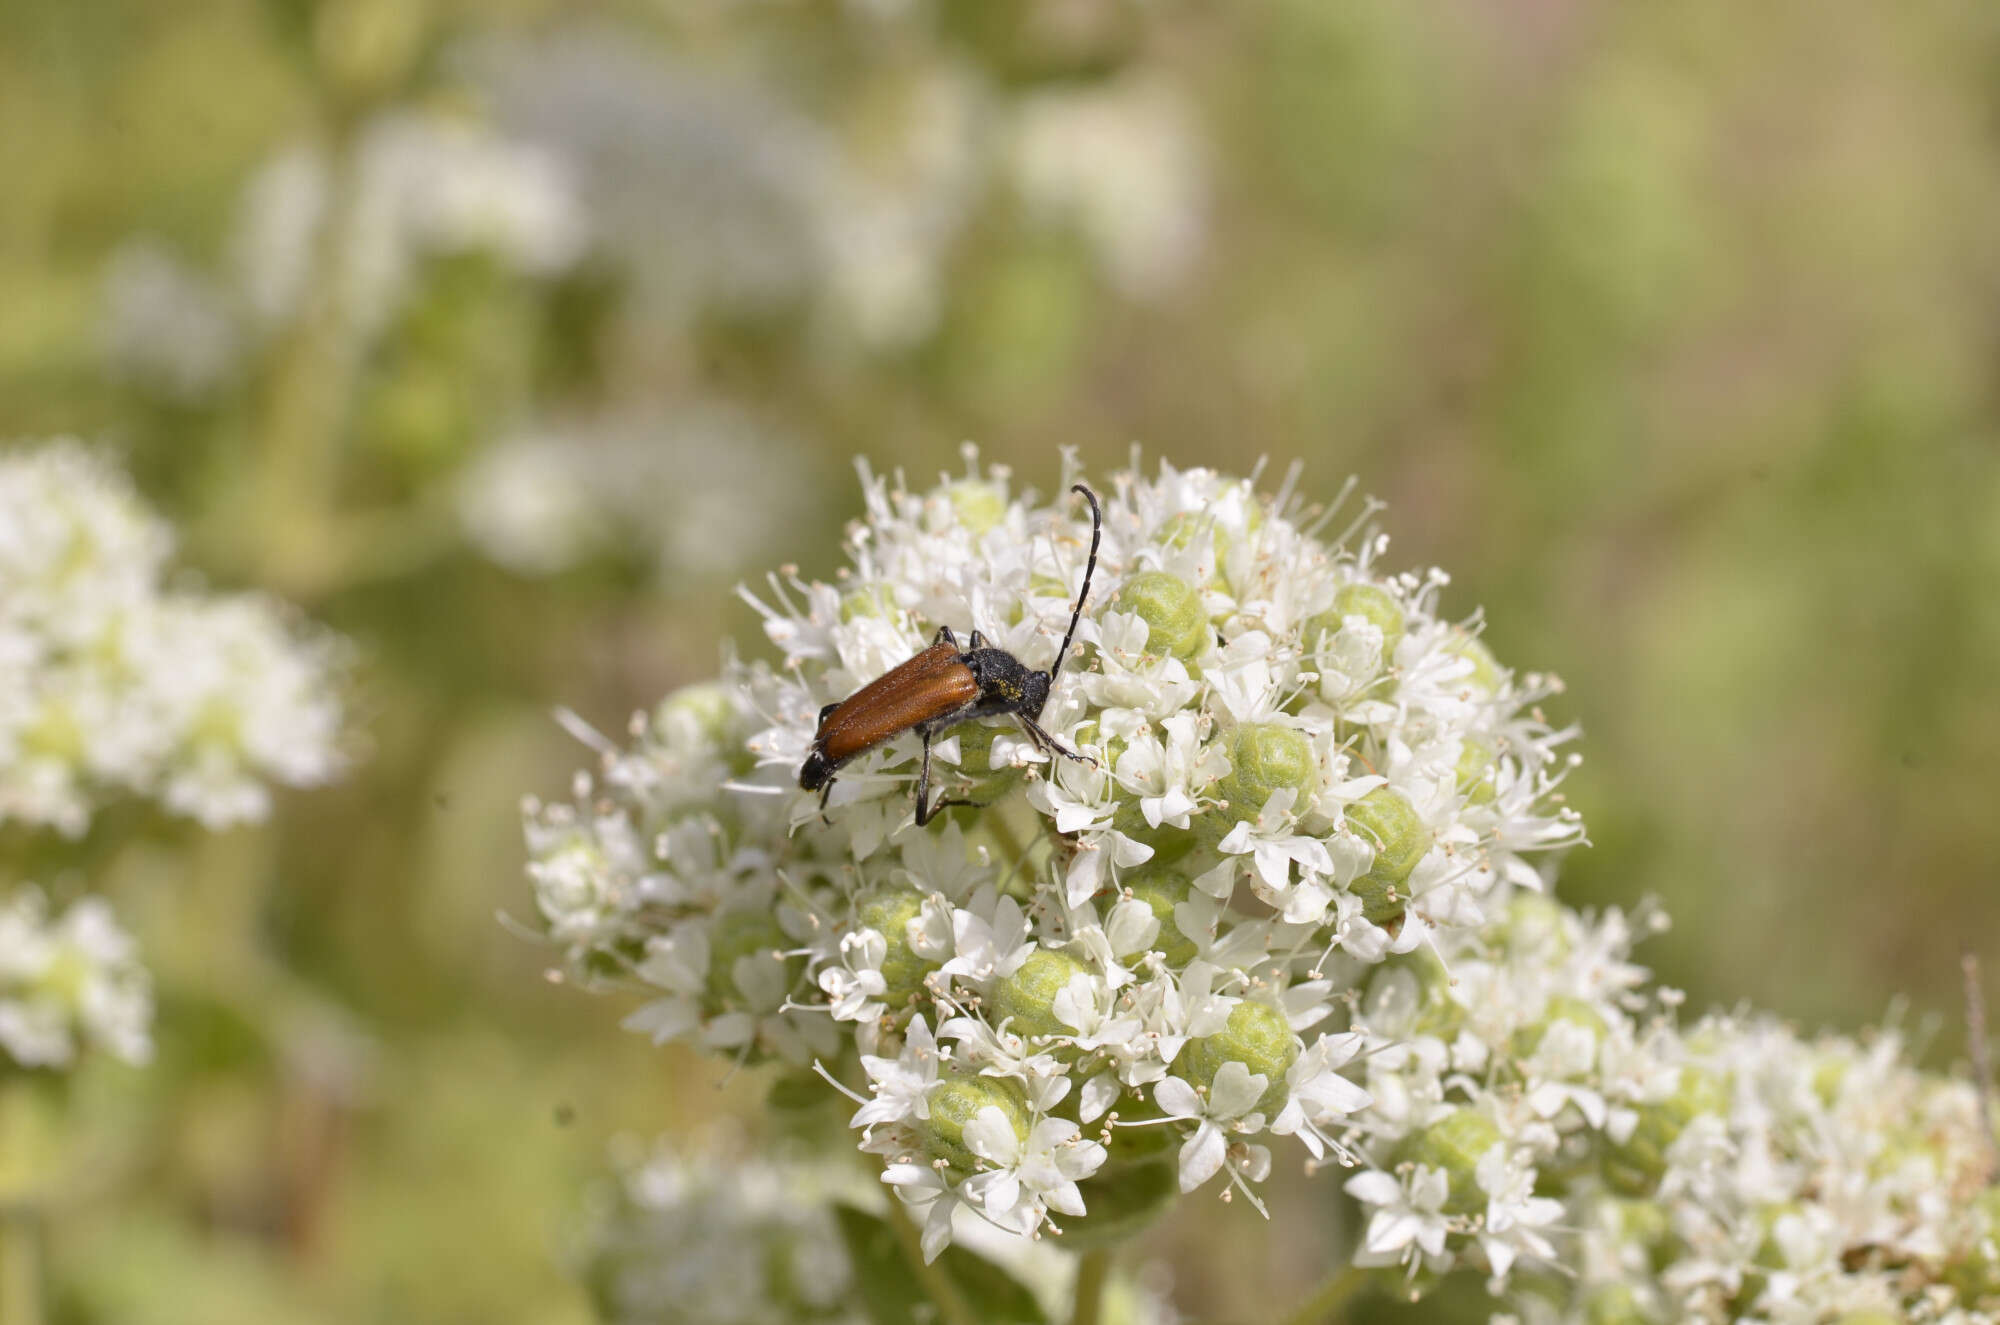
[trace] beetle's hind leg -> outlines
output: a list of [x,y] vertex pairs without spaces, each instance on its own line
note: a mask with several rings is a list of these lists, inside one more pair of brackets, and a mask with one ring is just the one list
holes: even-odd
[[955,807],[983,808],[985,803],[959,798],[941,797],[934,803],[929,803],[929,789],[932,733],[925,731],[922,736],[922,755],[916,793],[915,821],[918,827],[923,827],[942,810]]

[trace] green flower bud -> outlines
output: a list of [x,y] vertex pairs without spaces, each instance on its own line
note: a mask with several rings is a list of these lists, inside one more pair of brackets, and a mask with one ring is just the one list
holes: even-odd
[[880,969],[886,985],[885,1001],[892,1010],[900,1010],[922,991],[925,976],[937,967],[910,949],[907,926],[920,915],[924,899],[923,894],[911,888],[884,887],[863,895],[855,902],[854,919],[857,926],[882,933],[886,941],[886,951]]
[[1012,975],[999,982],[991,997],[989,1018],[996,1026],[1010,1018],[1013,1033],[1026,1037],[1069,1034],[1073,1029],[1056,1017],[1053,1008],[1055,998],[1075,975],[1089,973],[1089,969],[1082,961],[1061,950],[1043,947],[1035,949]]
[[1452,640],[1445,646],[1448,652],[1467,659],[1473,664],[1473,670],[1465,680],[1468,685],[1487,694],[1496,694],[1501,688],[1504,674],[1502,669],[1490,650],[1479,637],[1463,634],[1455,634]]
[[1176,1065],[1176,1070],[1196,1086],[1211,1086],[1217,1072],[1228,1062],[1241,1062],[1251,1073],[1265,1076],[1269,1083],[1257,1106],[1268,1118],[1282,1108],[1288,1096],[1287,1072],[1300,1055],[1299,1045],[1283,1011],[1272,1005],[1247,999],[1233,1007],[1225,1027],[1216,1034],[1190,1041]]
[[975,535],[983,534],[1004,522],[1007,509],[1006,498],[996,484],[980,480],[965,480],[948,485],[946,494],[960,523]]
[[844,625],[858,619],[890,617],[900,610],[893,592],[887,585],[876,584],[852,590],[842,596],[839,607],[840,619]]
[[1586,1000],[1570,995],[1554,995],[1549,1001],[1542,1017],[1536,1022],[1517,1031],[1514,1038],[1515,1053],[1520,1056],[1533,1053],[1552,1026],[1561,1021],[1585,1027],[1601,1045],[1607,1030],[1601,1013]]
[[965,1144],[964,1129],[988,1106],[1000,1109],[1019,1140],[1025,1143],[1030,1131],[1030,1115],[1023,1087],[1009,1079],[971,1075],[953,1075],[941,1077],[927,1095],[929,1119],[918,1124],[927,1152],[965,1175],[980,1169],[981,1159]]
[[1379,787],[1345,808],[1346,823],[1377,851],[1370,869],[1350,884],[1350,890],[1363,899],[1365,917],[1382,925],[1401,915],[1409,898],[1402,886],[1432,845],[1433,836],[1406,798],[1388,786]]
[[992,748],[997,737],[1009,731],[1010,727],[989,726],[982,723],[968,723],[952,732],[959,742],[960,758],[958,768],[969,784],[963,794],[968,798],[982,803],[992,801],[1013,788],[1023,779],[1023,769],[1010,765],[993,766]]
[[701,683],[682,687],[670,693],[656,706],[653,721],[654,729],[666,729],[680,721],[686,721],[713,742],[727,743],[735,720],[735,710],[728,689],[719,683]]
[[1451,1213],[1468,1215],[1485,1211],[1487,1196],[1476,1180],[1477,1164],[1503,1139],[1498,1126],[1490,1117],[1476,1109],[1461,1106],[1405,1141],[1400,1154],[1401,1160],[1445,1171],[1450,1185],[1445,1209]]
[[1127,579],[1113,597],[1117,609],[1139,616],[1149,627],[1147,650],[1156,655],[1169,654],[1187,660],[1204,651],[1212,637],[1209,621],[1198,593],[1191,585],[1164,571],[1143,571]]
[[1697,1068],[1683,1068],[1677,1092],[1665,1100],[1641,1107],[1636,1127],[1625,1142],[1608,1148],[1604,1160],[1604,1176],[1613,1189],[1630,1196],[1648,1196],[1656,1189],[1667,1168],[1667,1152],[1688,1124],[1701,1115],[1725,1112],[1728,1102],[1726,1085],[1712,1074]]
[[1370,1023],[1387,1033],[1402,1036],[1429,1035],[1450,1041],[1463,1020],[1464,1011],[1451,995],[1451,975],[1437,954],[1427,946],[1384,962],[1370,981],[1365,1006]]
[[1161,528],[1156,541],[1163,546],[1178,549],[1194,549],[1204,558],[1206,566],[1217,579],[1224,579],[1224,568],[1234,542],[1233,533],[1208,512],[1182,512],[1170,518]]
[[1147,905],[1161,926],[1153,945],[1174,967],[1182,966],[1196,955],[1197,945],[1181,931],[1174,917],[1175,907],[1188,900],[1191,883],[1177,871],[1163,868],[1150,862],[1146,867],[1126,877],[1122,884],[1133,898]]
[[[1087,1214],[1062,1220],[1063,1246],[1080,1251],[1119,1246],[1152,1224],[1172,1206],[1178,1194],[1178,1162],[1169,1155],[1140,1163],[1105,1167],[1079,1186]],[[1155,1132],[1172,1140],[1170,1128],[1140,1129]],[[1122,1135],[1117,1148],[1123,1149]]]
[[1522,891],[1518,893],[1508,902],[1501,932],[1503,945],[1509,952],[1546,951],[1553,960],[1569,955],[1571,945],[1565,932],[1565,909],[1549,895]]
[[1475,737],[1468,737],[1463,743],[1460,757],[1456,764],[1457,788],[1473,805],[1490,805],[1496,796],[1495,774],[1496,756],[1493,747],[1488,743]]
[[[738,959],[748,956],[775,963],[781,960],[775,953],[798,946],[783,931],[772,913],[763,909],[741,908],[719,913],[710,932],[710,960],[706,984],[711,1011],[721,1011],[748,996],[736,983],[735,967]],[[796,980],[803,967],[803,957],[782,958],[788,980]]]
[[1255,820],[1273,793],[1286,787],[1295,791],[1294,812],[1304,809],[1316,797],[1320,782],[1320,769],[1309,739],[1295,728],[1273,724],[1246,724],[1235,729],[1229,741],[1230,774],[1222,780],[1221,789],[1228,806],[1225,818],[1230,823]]
[[1304,638],[1306,649],[1313,649],[1322,634],[1332,635],[1344,627],[1346,617],[1361,616],[1381,631],[1383,638],[1382,655],[1385,668],[1397,645],[1405,634],[1405,615],[1401,606],[1389,592],[1373,584],[1356,582],[1343,586],[1335,595],[1331,608],[1308,621]]

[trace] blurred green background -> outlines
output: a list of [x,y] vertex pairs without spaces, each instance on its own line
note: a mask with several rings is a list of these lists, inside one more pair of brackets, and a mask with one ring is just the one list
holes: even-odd
[[[219,837],[108,815],[81,844],[26,840],[9,869],[76,870],[130,912],[160,983],[159,1062],[143,1072],[97,1065],[77,1085],[92,1177],[51,1229],[59,1321],[586,1321],[560,1252],[612,1134],[697,1130],[758,1103],[760,1083],[618,1032],[617,1008],[544,981],[546,954],[494,920],[530,905],[520,874],[518,797],[560,793],[586,757],[549,719],[560,703],[602,727],[714,667],[723,639],[763,647],[732,585],[783,562],[829,574],[859,495],[847,461],[957,471],[962,438],[1046,490],[1068,445],[1101,474],[1129,454],[1233,469],[1303,460],[1307,491],[1328,498],[1349,472],[1389,503],[1396,565],[1442,564],[1504,661],[1563,674],[1587,762],[1569,785],[1595,842],[1564,866],[1565,895],[1588,906],[1661,898],[1677,924],[1643,952],[1697,1006],[1745,1001],[1844,1030],[1898,1014],[1937,1065],[1961,1051],[1958,955],[1967,944],[2000,963],[2000,92],[2000,11],[1972,0],[1405,5],[1397,0],[992,4],[293,0],[17,0],[0,8],[0,418],[9,437],[72,433],[112,444],[183,532],[183,560],[219,585],[271,587],[356,641],[355,771],[333,790],[287,796],[272,823]],[[373,312],[324,281],[329,227],[301,251],[306,292],[274,316],[246,311],[245,209],[273,159],[313,144],[335,203],[367,189],[366,142],[385,115],[472,126],[562,163],[587,233],[582,255],[526,264],[459,240],[422,250]],[[1334,1182],[1274,1193],[1299,1219],[1203,1204],[1182,1209],[1153,1245],[1182,1250],[1178,1299],[1198,1317],[1309,1284],[1335,1244]],[[557,550],[486,531],[497,502],[552,490],[493,459],[525,437],[575,498]],[[1100,152],[1068,177],[1037,167],[1050,138]]]

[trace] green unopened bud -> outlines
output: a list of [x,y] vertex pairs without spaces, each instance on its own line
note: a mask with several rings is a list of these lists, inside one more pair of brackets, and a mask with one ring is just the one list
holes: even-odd
[[841,598],[839,609],[840,620],[845,624],[863,618],[883,618],[893,616],[899,609],[892,589],[883,584],[875,584],[849,591]]
[[887,887],[865,894],[856,901],[854,916],[856,927],[872,929],[885,936],[886,950],[880,969],[886,988],[884,999],[891,1009],[901,1009],[922,991],[925,976],[937,967],[912,950],[909,943],[908,927],[921,913],[924,897],[916,889]]
[[1197,944],[1180,930],[1174,916],[1175,908],[1189,899],[1191,883],[1177,871],[1159,868],[1150,864],[1147,868],[1127,876],[1122,884],[1133,898],[1147,905],[1159,923],[1161,929],[1152,944],[1171,965],[1178,967],[1193,959],[1197,952]]
[[969,784],[963,791],[954,793],[982,803],[989,802],[1010,790],[1022,780],[1023,769],[1009,764],[994,765],[992,756],[995,739],[1009,731],[1008,727],[989,726],[982,723],[969,723],[956,729],[953,734],[959,742],[959,771]]
[[684,723],[712,741],[727,742],[735,719],[735,710],[728,689],[717,683],[700,683],[679,688],[660,701],[654,712],[653,726],[657,730],[669,729]]
[[1477,1168],[1481,1160],[1502,1140],[1500,1129],[1490,1117],[1474,1108],[1459,1107],[1404,1142],[1401,1160],[1445,1171],[1450,1186],[1445,1209],[1451,1213],[1467,1215],[1484,1211],[1488,1198],[1477,1182]]
[[1495,751],[1489,743],[1475,737],[1469,737],[1462,743],[1461,754],[1456,766],[1456,787],[1474,805],[1486,805],[1492,803],[1496,795],[1495,772]]
[[1061,950],[1042,947],[1032,952],[1014,973],[998,983],[992,994],[990,1016],[995,1025],[1011,1019],[1011,1032],[1025,1037],[1048,1036],[1070,1033],[1073,1029],[1057,1017],[1053,1009],[1054,1000],[1073,976],[1089,973],[1089,968],[1080,960]]
[[1330,635],[1342,630],[1348,617],[1361,617],[1382,632],[1382,665],[1387,666],[1397,645],[1405,635],[1405,615],[1401,606],[1389,592],[1375,585],[1357,582],[1343,586],[1336,594],[1329,609],[1310,620],[1307,625],[1304,642],[1308,649],[1314,648],[1322,634]]
[[1270,724],[1244,724],[1231,733],[1229,748],[1231,771],[1221,784],[1228,822],[1255,820],[1275,791],[1289,788],[1296,793],[1293,803],[1294,813],[1307,808],[1318,794],[1321,772],[1310,742],[1304,733],[1292,727]]
[[946,494],[960,523],[974,535],[982,534],[1000,525],[1006,518],[1007,500],[996,484],[980,480],[962,480],[946,487]]
[[1020,1141],[1026,1142],[1030,1129],[1030,1116],[1024,1089],[1011,1079],[973,1075],[942,1076],[927,1095],[929,1119],[919,1124],[927,1152],[967,1175],[982,1166],[979,1158],[966,1143],[963,1130],[987,1107],[999,1109]]
[[1729,1104],[1725,1084],[1712,1074],[1697,1068],[1683,1068],[1677,1092],[1664,1100],[1641,1107],[1637,1124],[1625,1142],[1613,1146],[1605,1153],[1604,1177],[1614,1189],[1630,1196],[1646,1196],[1656,1190],[1667,1169],[1667,1152],[1689,1123],[1702,1114],[1722,1114]]
[[[1178,1194],[1178,1162],[1170,1157],[1156,1157],[1145,1163],[1107,1166],[1079,1187],[1087,1214],[1062,1220],[1063,1246],[1080,1251],[1120,1246],[1153,1223],[1172,1206]],[[1173,1134],[1168,1127],[1145,1129],[1171,1138]],[[1122,1148],[1122,1137],[1115,1148]]]
[[1156,539],[1161,545],[1177,549],[1193,549],[1202,557],[1207,569],[1219,579],[1223,578],[1227,559],[1234,543],[1234,536],[1212,514],[1205,512],[1182,512],[1170,518],[1160,529]]
[[710,961],[706,984],[710,1001],[718,1010],[752,994],[739,986],[736,971],[737,962],[744,957],[784,965],[788,983],[796,977],[803,964],[803,958],[781,958],[779,954],[797,946],[783,931],[771,911],[745,907],[719,913],[710,932]]
[[1541,1019],[1532,1024],[1521,1028],[1514,1035],[1515,1052],[1522,1056],[1533,1053],[1553,1026],[1560,1022],[1584,1027],[1601,1045],[1607,1030],[1602,1014],[1586,1000],[1570,995],[1551,996]]
[[1385,961],[1370,981],[1364,1006],[1370,1027],[1378,1033],[1402,1038],[1426,1034],[1450,1041],[1463,1020],[1464,1012],[1451,993],[1452,977],[1443,962],[1429,946]]
[[1383,785],[1346,807],[1345,816],[1350,829],[1375,848],[1375,859],[1367,871],[1348,886],[1364,901],[1364,915],[1373,923],[1384,924],[1402,914],[1409,898],[1403,885],[1432,844],[1433,836],[1408,800],[1394,789]]
[[1446,650],[1470,661],[1473,665],[1471,673],[1464,679],[1466,684],[1489,695],[1499,693],[1504,677],[1503,670],[1483,640],[1472,635],[1456,634],[1446,646]]
[[1282,1108],[1288,1095],[1286,1074],[1299,1055],[1298,1042],[1283,1011],[1273,1005],[1247,999],[1233,1007],[1225,1027],[1215,1034],[1189,1042],[1175,1068],[1194,1085],[1210,1087],[1217,1072],[1228,1062],[1241,1062],[1251,1074],[1266,1076],[1268,1085],[1257,1106],[1268,1117]]
[[1147,651],[1156,655],[1171,655],[1187,660],[1204,651],[1212,637],[1207,613],[1196,590],[1180,578],[1163,571],[1143,571],[1127,579],[1114,596],[1115,607],[1144,619],[1148,627]]

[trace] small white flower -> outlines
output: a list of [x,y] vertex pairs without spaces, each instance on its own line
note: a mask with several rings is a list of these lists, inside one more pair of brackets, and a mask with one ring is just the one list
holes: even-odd
[[1449,1176],[1444,1170],[1420,1164],[1413,1166],[1402,1180],[1379,1169],[1357,1174],[1343,1185],[1348,1194],[1373,1209],[1356,1258],[1357,1264],[1382,1265],[1413,1261],[1420,1257],[1442,1263],[1453,1224],[1443,1208],[1449,1193]]
[[1228,1153],[1227,1133],[1239,1131],[1254,1133],[1263,1127],[1263,1116],[1255,1110],[1270,1082],[1264,1074],[1252,1073],[1242,1062],[1225,1062],[1217,1071],[1205,1095],[1180,1078],[1169,1076],[1155,1085],[1154,1100],[1168,1117],[1197,1123],[1194,1132],[1186,1138],[1179,1153],[1179,1182],[1182,1192],[1192,1191],[1206,1183],[1223,1165]]

